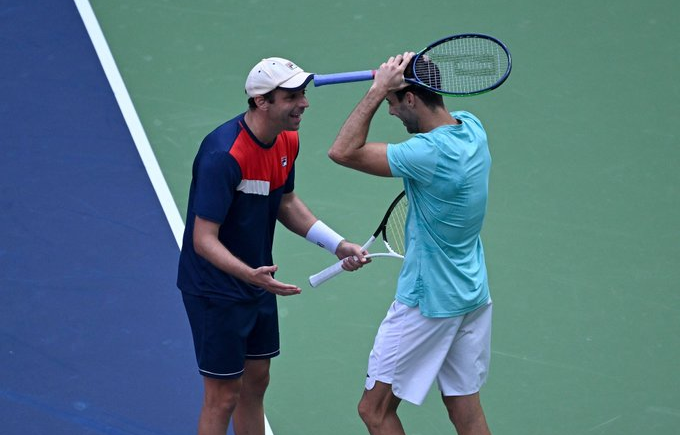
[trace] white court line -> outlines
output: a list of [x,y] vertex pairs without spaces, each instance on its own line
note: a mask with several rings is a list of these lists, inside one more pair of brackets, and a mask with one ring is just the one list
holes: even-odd
[[168,187],[138,116],[126,88],[95,15],[88,0],[74,0],[106,75],[147,172],[178,245],[181,249],[184,226],[183,221]]
[[[119,71],[91,6],[88,0],[74,0],[106,75],[147,172],[176,240],[177,244],[181,250],[184,224],[149,142]],[[265,416],[265,435],[274,435],[268,421]]]

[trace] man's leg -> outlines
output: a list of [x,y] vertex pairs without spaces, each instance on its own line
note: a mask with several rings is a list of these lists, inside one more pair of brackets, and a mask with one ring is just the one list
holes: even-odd
[[449,418],[455,426],[456,430],[459,435],[490,435],[490,431],[480,402],[479,393],[465,396],[442,396],[442,399],[448,411]]
[[241,379],[219,379],[204,377],[204,400],[199,420],[198,435],[225,435],[229,424],[230,419],[237,405],[241,386]]
[[365,390],[359,404],[358,409],[360,416],[366,425],[368,430],[371,435],[401,435],[405,433],[401,423],[397,414],[397,409],[401,400],[393,394],[391,385],[376,381],[374,387],[370,390]]
[[268,386],[270,377],[269,371],[271,360],[266,359],[262,360],[246,360],[239,400],[234,413],[234,427],[236,435],[264,435],[265,431],[264,418],[264,407],[263,403],[265,392]]

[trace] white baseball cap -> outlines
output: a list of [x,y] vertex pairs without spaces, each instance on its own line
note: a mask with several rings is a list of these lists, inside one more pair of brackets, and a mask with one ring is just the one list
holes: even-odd
[[271,57],[262,60],[253,67],[248,76],[245,85],[245,90],[248,96],[253,97],[259,95],[263,95],[277,88],[281,88],[289,90],[299,90],[305,87],[313,78],[313,74],[304,71],[291,61],[283,58],[275,57]]

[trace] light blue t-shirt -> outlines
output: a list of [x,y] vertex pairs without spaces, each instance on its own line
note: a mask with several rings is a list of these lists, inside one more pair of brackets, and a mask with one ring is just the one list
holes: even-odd
[[462,124],[441,126],[427,133],[418,134],[403,143],[388,144],[387,157],[393,177],[402,177],[409,204],[406,226],[406,254],[397,285],[396,300],[412,307],[418,306],[425,317],[452,317],[471,312],[487,302],[490,295],[483,248],[480,236],[487,206],[489,172],[491,163],[486,134],[478,118],[466,111],[451,112]]

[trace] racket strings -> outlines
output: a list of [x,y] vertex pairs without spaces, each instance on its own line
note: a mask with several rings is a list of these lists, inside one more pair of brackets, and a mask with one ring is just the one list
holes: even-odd
[[395,206],[391,212],[385,226],[383,234],[384,236],[384,241],[388,249],[400,255],[404,256],[406,251],[405,240],[405,228],[408,206],[408,202],[405,195]]
[[494,86],[505,75],[509,65],[508,55],[502,46],[490,39],[474,37],[467,37],[448,40],[432,47],[423,54],[415,65],[414,72],[417,79],[431,87],[448,93],[474,93]]

